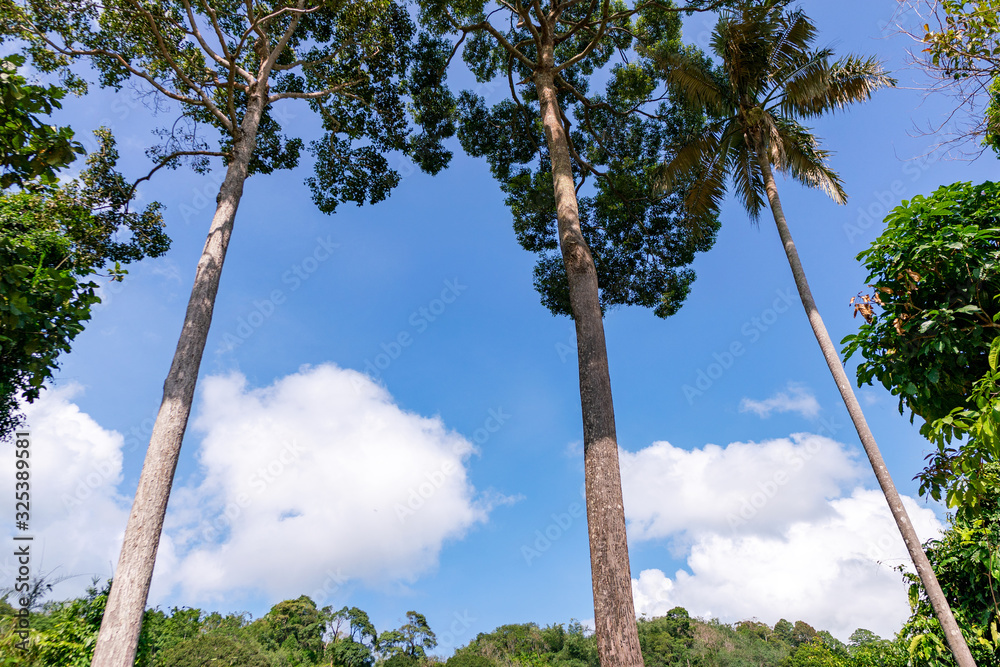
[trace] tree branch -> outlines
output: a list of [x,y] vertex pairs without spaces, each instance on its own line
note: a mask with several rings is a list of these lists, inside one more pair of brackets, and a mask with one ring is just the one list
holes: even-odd
[[133,183],[129,191],[128,199],[130,200],[134,194],[136,189],[141,182],[149,180],[157,171],[166,166],[172,161],[180,157],[189,156],[224,157],[229,157],[228,153],[213,151],[176,151],[161,159],[146,176],[141,177]]

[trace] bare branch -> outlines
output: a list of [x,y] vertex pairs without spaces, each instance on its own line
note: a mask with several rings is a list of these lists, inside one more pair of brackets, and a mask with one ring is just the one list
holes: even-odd
[[130,200],[134,194],[136,189],[141,182],[149,180],[159,170],[174,160],[180,157],[191,156],[220,157],[229,157],[228,153],[213,151],[175,151],[159,161],[147,175],[140,178],[133,183],[129,191],[128,199]]
[[283,99],[320,99],[342,91],[363,82],[366,79],[360,78],[336,86],[319,91],[315,91],[307,93],[293,92],[283,92],[272,95],[268,98],[268,102],[271,103]]
[[[267,59],[261,66],[258,72],[258,78],[262,80],[268,77],[277,59],[284,50],[298,26],[302,16],[306,14],[319,9],[318,5],[308,10],[303,10],[305,0],[297,0],[297,5],[288,26],[275,46],[270,52]],[[286,10],[293,11],[292,8],[283,8],[283,9],[273,13],[264,18],[262,21],[268,21],[273,17],[281,14]]]

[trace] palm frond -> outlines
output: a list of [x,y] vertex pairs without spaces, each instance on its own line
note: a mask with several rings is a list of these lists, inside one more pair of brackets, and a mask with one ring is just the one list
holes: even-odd
[[721,126],[717,123],[707,127],[696,137],[684,145],[669,162],[658,166],[652,174],[656,187],[666,192],[673,190],[681,179],[690,176],[695,176],[719,149],[721,134]]
[[737,20],[721,21],[713,34],[712,48],[723,61],[722,67],[729,80],[731,95],[734,99],[743,99],[756,96],[765,86],[767,78],[767,62],[770,52],[770,45],[774,38],[773,31],[769,26],[766,15],[755,18],[761,11],[756,7],[749,7]]
[[730,119],[712,124],[694,140],[687,143],[670,162],[659,167],[653,174],[657,187],[669,192],[683,184],[685,188],[685,207],[693,220],[704,220],[710,218],[720,207],[725,194],[725,187],[727,176],[727,155],[733,136],[734,122]]
[[701,166],[698,176],[690,186],[685,199],[685,208],[694,220],[705,220],[718,211],[724,199],[728,174],[727,163],[724,152],[718,152]]
[[757,224],[764,205],[764,184],[756,158],[757,153],[742,136],[739,141],[734,141],[734,145],[729,154],[729,170],[736,193],[749,215],[752,223]]
[[785,86],[786,94],[782,103],[785,114],[801,117],[810,117],[841,109],[851,104],[868,100],[877,89],[894,86],[896,82],[885,70],[880,62],[874,56],[864,59],[852,55],[824,68],[803,71],[800,75],[792,78]]
[[714,116],[726,115],[728,103],[727,97],[710,73],[705,68],[703,64],[686,54],[674,53],[657,60],[657,64],[663,69],[667,81],[676,88],[689,103],[697,110],[703,110]]
[[818,187],[838,204],[846,204],[847,196],[840,178],[827,163],[831,153],[819,147],[819,143],[815,136],[797,122],[787,119],[778,119],[777,128],[781,135],[785,150],[785,163],[779,167],[781,171],[785,172],[808,187]]
[[787,63],[783,70],[773,72],[771,76],[771,84],[782,98],[786,97],[790,94],[787,89],[790,84],[801,81],[801,86],[811,86],[815,88],[814,92],[820,92],[824,86],[828,85],[828,77],[824,72],[830,71],[829,58],[834,54],[831,49],[826,48],[804,53],[797,61]]
[[810,45],[814,40],[817,34],[816,27],[805,15],[800,8],[787,14],[779,14],[777,26],[781,30],[772,37],[772,51],[768,63],[768,71],[775,74],[795,69],[806,60]]

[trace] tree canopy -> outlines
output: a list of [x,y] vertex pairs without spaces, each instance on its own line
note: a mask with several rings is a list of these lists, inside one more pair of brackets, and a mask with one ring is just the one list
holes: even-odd
[[990,391],[984,385],[978,399],[976,389],[992,371],[989,352],[998,330],[1000,283],[1000,186],[991,182],[979,184],[959,183],[938,188],[931,196],[916,196],[888,213],[885,231],[858,257],[867,267],[873,294],[862,296],[857,309],[865,320],[857,334],[844,337],[846,359],[859,352],[862,357],[857,370],[858,386],[878,381],[899,399],[899,410],[922,418],[921,433],[938,445],[921,477],[921,490],[939,499],[945,494],[950,504],[973,503],[982,486],[975,479],[983,460],[997,460],[997,441],[989,435],[990,418],[982,423],[988,430],[959,446],[952,446],[955,438],[969,437],[979,416],[989,417]]
[[0,143],[3,192],[0,196],[0,289],[0,440],[6,438],[20,423],[19,400],[34,401],[58,367],[58,356],[69,351],[73,339],[81,332],[99,298],[92,276],[105,269],[118,279],[125,273],[120,264],[161,255],[170,247],[165,234],[160,205],[154,202],[139,212],[129,209],[134,189],[116,169],[118,154],[114,139],[106,128],[97,131],[98,149],[86,158],[86,167],[75,181],[58,185],[56,172],[69,166],[83,150],[70,128],[49,125],[46,116],[58,107],[66,91],[55,86],[28,85],[18,70],[25,58],[14,56],[0,61],[0,90],[5,98],[0,117]]
[[32,181],[50,185],[56,182],[56,171],[69,165],[84,149],[73,137],[73,131],[68,127],[60,127],[49,124],[47,117],[62,106],[61,101],[66,93],[65,89],[53,85],[45,86],[29,84],[19,69],[26,63],[23,55],[12,55],[0,59],[0,191],[15,185],[22,186]]
[[[692,221],[681,205],[682,194],[659,190],[651,176],[658,163],[670,156],[681,139],[702,127],[703,117],[684,108],[668,90],[652,57],[681,49],[679,8],[661,3],[641,2],[609,12],[607,8],[577,4],[558,13],[556,47],[558,97],[571,148],[574,178],[578,182],[580,224],[597,269],[602,308],[634,304],[651,308],[659,318],[675,314],[687,296],[696,274],[688,267],[696,253],[711,249],[719,223],[713,216]],[[481,94],[465,90],[458,99],[459,138],[466,153],[486,158],[512,213],[515,233],[523,248],[538,255],[533,278],[543,304],[554,314],[571,315],[566,269],[560,257],[549,152],[539,117],[539,99],[531,78],[540,61],[531,26],[517,12],[529,13],[529,5],[518,5],[514,22],[486,18],[488,10],[484,3],[456,6],[445,12],[443,4],[425,3],[425,14],[444,30],[456,30],[468,44],[461,55],[479,82],[510,87],[510,97],[489,105]],[[611,77],[604,87],[593,74],[608,67]],[[633,49],[637,55],[624,59],[616,57]]]

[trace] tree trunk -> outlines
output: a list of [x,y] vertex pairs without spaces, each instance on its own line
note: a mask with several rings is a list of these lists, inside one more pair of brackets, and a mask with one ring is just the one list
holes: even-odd
[[255,144],[256,133],[267,97],[267,85],[262,83],[249,102],[220,193],[217,207],[196,273],[182,331],[164,387],[163,399],[156,419],[124,537],[123,545],[94,652],[92,667],[133,667],[157,551],[172,483],[191,407],[199,369],[208,334],[226,252]]
[[550,46],[542,55],[543,65],[534,76],[550,158],[557,212],[560,247],[566,270],[577,339],[584,443],[587,518],[590,544],[597,644],[602,667],[641,667],[642,663],[632,592],[610,376],[595,263],[581,231],[568,140],[562,123],[551,66],[553,60]]
[[773,216],[804,308],[810,324],[852,420],[922,583],[945,634],[948,644],[960,667],[977,667],[938,581],[907,514],[875,440],[869,428],[840,359],[816,306],[794,243],[789,231],[766,152],[758,148],[757,155]]

